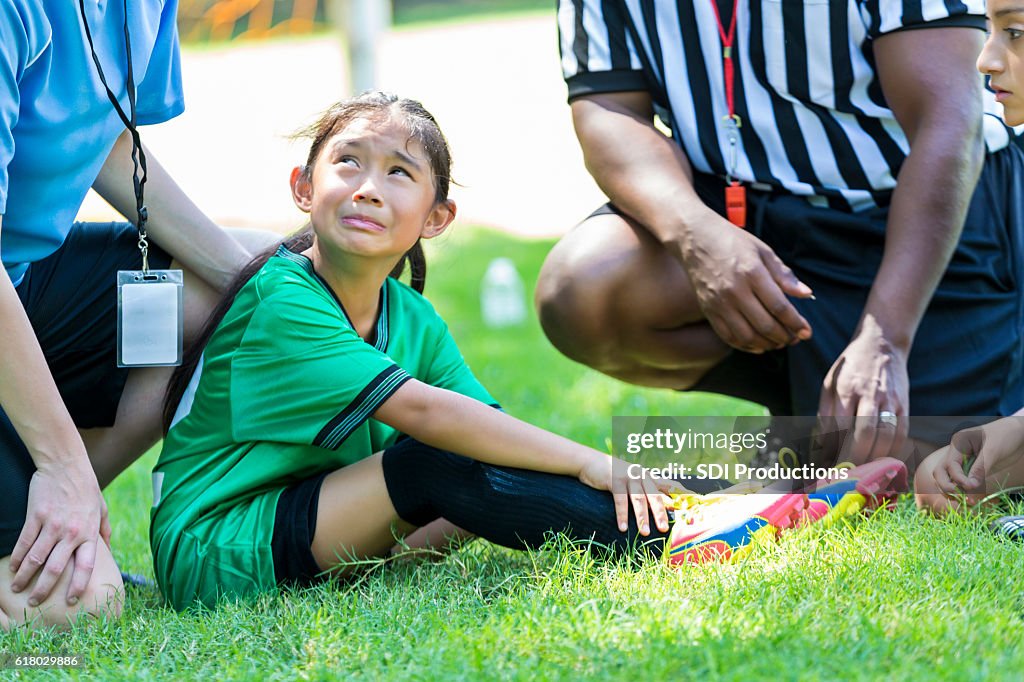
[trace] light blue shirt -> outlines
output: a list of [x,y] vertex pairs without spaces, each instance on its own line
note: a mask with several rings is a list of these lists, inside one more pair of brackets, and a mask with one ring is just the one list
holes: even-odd
[[[124,127],[107,96],[94,65],[76,0],[0,0],[0,214],[4,215],[0,235],[0,256],[16,286],[31,263],[52,254],[63,242],[84,199],[114,143]],[[184,111],[176,21],[177,0],[128,0],[128,16],[134,78],[137,91],[137,120],[140,125],[162,122]],[[85,0],[85,8],[94,44],[108,84],[128,115],[123,0]],[[131,187],[131,177],[127,173],[123,181]]]

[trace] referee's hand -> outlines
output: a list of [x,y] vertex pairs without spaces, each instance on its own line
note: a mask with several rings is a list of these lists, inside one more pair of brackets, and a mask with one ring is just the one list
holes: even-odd
[[813,291],[794,274],[765,243],[750,233],[736,227],[715,213],[698,225],[694,225],[681,247],[683,264],[695,291],[700,308],[717,335],[731,347],[747,352],[758,353],[785,347],[811,338],[812,330],[807,320],[800,315],[787,297],[813,298]]
[[70,565],[73,571],[65,599],[69,605],[75,605],[88,586],[93,573],[98,542],[105,541],[109,544],[110,528],[107,516],[107,508],[94,473],[86,461],[85,469],[69,465],[37,470],[30,482],[25,525],[11,554],[10,569],[15,573],[10,586],[13,592],[21,592],[36,580],[28,599],[31,606],[40,604],[47,599],[61,576]]
[[[836,417],[840,424],[852,425],[853,438],[847,442],[848,450],[841,456],[856,464],[887,456],[899,457],[909,432],[909,420],[905,418],[910,414],[907,352],[887,340],[878,327],[868,317],[858,328],[853,338],[831,367],[824,380],[821,390],[818,411],[819,417]],[[889,414],[896,419],[881,419],[882,414]]]

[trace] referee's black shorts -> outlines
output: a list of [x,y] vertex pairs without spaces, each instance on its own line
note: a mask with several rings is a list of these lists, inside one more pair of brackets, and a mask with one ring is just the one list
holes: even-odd
[[[116,367],[116,272],[121,269],[138,269],[142,265],[134,225],[126,223],[76,223],[60,248],[46,259],[32,264],[16,290],[27,313],[56,384],[74,422],[80,428],[112,426],[129,370]],[[0,408],[0,558],[11,554],[25,520],[28,486],[36,467],[5,413]],[[149,252],[150,266],[155,269],[167,268],[171,256],[152,244]]]
[[[1024,406],[1024,383],[1022,379],[1022,325],[1024,314],[1024,152],[1014,144],[988,155],[953,258],[919,326],[908,362],[911,414],[933,416],[997,416],[1010,414]],[[855,214],[811,206],[807,201],[789,194],[749,191],[748,229],[771,247],[815,293],[816,300],[793,299],[793,303],[813,327],[813,339],[788,348],[759,355],[735,352],[704,376],[692,390],[722,393],[764,404],[776,415],[815,415],[825,375],[853,335],[882,258],[888,210],[886,206]],[[695,173],[695,189],[708,206],[724,215],[722,179]],[[608,205],[595,213],[618,212]],[[918,284],[909,280],[901,285],[913,288]]]

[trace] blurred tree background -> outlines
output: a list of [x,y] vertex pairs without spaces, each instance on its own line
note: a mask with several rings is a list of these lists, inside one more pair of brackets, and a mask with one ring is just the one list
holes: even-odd
[[[262,39],[278,36],[308,34],[332,30],[332,11],[351,0],[181,0],[179,8],[179,28],[183,41],[193,43]],[[371,0],[380,4],[396,26],[464,18],[485,14],[513,13],[554,8],[555,0]]]

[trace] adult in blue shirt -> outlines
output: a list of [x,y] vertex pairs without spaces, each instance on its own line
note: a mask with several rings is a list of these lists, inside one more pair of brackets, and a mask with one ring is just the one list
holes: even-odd
[[[129,109],[125,26],[129,35],[138,124],[160,123],[183,112],[175,0],[108,1],[0,0],[0,251],[4,267],[0,269],[0,573],[0,630],[22,623],[59,624],[80,613],[119,612],[121,579],[109,549],[110,526],[100,489],[160,437],[160,405],[170,368],[124,370],[116,368],[116,270],[141,267],[135,227],[127,223],[74,224],[75,216],[90,186],[125,216],[136,216],[131,139],[109,100],[93,60],[83,21],[83,11],[106,82],[126,113]],[[203,216],[150,154],[146,188],[152,268],[168,267],[173,256],[185,269],[185,338],[201,323],[217,288],[222,289],[250,256],[244,246]]]

